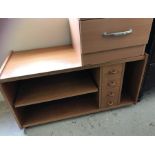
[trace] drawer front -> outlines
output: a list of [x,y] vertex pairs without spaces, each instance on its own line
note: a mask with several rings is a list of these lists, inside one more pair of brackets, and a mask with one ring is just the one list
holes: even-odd
[[108,99],[117,98],[118,97],[120,89],[121,88],[117,87],[116,88],[104,90],[102,92],[103,96],[102,94],[103,98],[110,98]]
[[119,91],[119,87],[115,87],[117,88],[109,89],[108,90],[106,89],[104,90],[103,88],[102,94],[103,92],[103,97],[106,98],[116,98],[114,97],[118,96]]
[[118,79],[114,78],[108,78],[110,79],[106,78],[104,79],[102,85],[103,83],[102,87],[105,89],[103,90],[108,89],[112,89],[116,87],[120,87],[121,79],[122,78],[116,78]]
[[105,52],[105,51],[94,53],[87,54],[83,54],[82,57],[83,65],[85,65],[100,64],[111,61],[118,60],[126,58],[134,57],[142,55],[144,55],[144,51],[145,47],[143,44],[142,46],[130,47],[121,49],[113,50]]
[[108,66],[103,69],[103,79],[104,77],[109,79],[110,78],[121,78],[122,73],[123,69],[123,65],[122,64],[118,64],[114,65]]
[[106,90],[108,89],[102,91],[103,95],[102,96],[102,102],[103,106],[102,107],[106,108],[110,107],[115,106],[118,104],[119,98],[119,94],[120,88],[118,87],[111,89]]
[[80,25],[82,49],[82,53],[91,53],[99,51],[105,51],[115,49],[123,48],[132,46],[143,45],[147,43],[151,27],[152,19],[94,19],[92,20],[80,21]]
[[121,84],[122,74],[124,71],[124,63],[120,63],[122,64],[117,64],[105,66],[102,69],[102,73],[103,77],[102,81],[103,89],[110,89],[110,88],[112,89],[116,87],[120,87]]
[[110,107],[115,106],[118,104],[118,95],[114,97],[109,98],[111,97],[109,97],[103,98],[103,107],[106,108]]

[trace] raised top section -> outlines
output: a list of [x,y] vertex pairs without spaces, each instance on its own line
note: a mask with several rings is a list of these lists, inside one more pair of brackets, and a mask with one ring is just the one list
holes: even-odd
[[25,77],[31,75],[39,74],[49,72],[62,70],[67,69],[74,68],[82,66],[81,64],[81,60],[78,56],[77,54],[72,47],[73,46],[68,45],[67,46],[63,46],[50,48],[39,49],[26,51],[16,52],[12,52],[10,56],[5,63],[1,72],[0,79],[1,82],[6,81],[12,79],[20,79],[21,77]]

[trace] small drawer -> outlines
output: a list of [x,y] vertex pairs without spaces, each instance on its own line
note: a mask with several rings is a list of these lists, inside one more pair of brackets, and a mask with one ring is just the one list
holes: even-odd
[[139,46],[129,47],[125,48],[112,50],[108,51],[104,52],[106,51],[97,52],[86,54],[82,54],[82,61],[83,65],[85,65],[100,64],[108,62],[122,59],[129,58],[137,56],[144,55],[145,47],[145,45],[141,45]]
[[102,86],[104,90],[107,89],[112,89],[118,87],[120,87],[121,82],[121,78],[116,78],[118,79],[114,78],[107,79],[109,78],[105,79],[104,79],[102,83]]
[[107,78],[117,78],[121,77],[123,70],[124,64],[118,64],[114,65],[111,65],[103,68],[103,79],[104,77]]
[[82,47],[82,53],[86,54],[87,53],[93,53],[98,51],[103,51],[107,52],[109,50],[118,49],[135,46],[144,45],[148,42],[149,35],[151,27],[152,19],[126,19],[114,19],[110,19],[106,18],[108,19],[94,19],[90,20],[80,21],[80,31]]
[[118,96],[120,88],[118,87],[111,89],[106,89],[104,90],[103,88],[102,94],[103,92],[103,97],[106,98],[116,98],[114,97]]
[[119,96],[117,95],[113,97],[103,97],[103,100],[102,107],[106,107],[104,108],[109,107],[110,107],[118,105],[118,100]]
[[106,89],[102,89],[102,93],[101,106],[102,108],[106,108],[118,105],[120,94],[120,88],[118,87],[114,87],[116,88]]
[[117,88],[109,89],[102,90],[102,95],[103,93],[102,98],[102,103],[101,107],[105,107],[104,108],[115,106],[118,105],[119,100],[120,88],[119,87],[115,87]]

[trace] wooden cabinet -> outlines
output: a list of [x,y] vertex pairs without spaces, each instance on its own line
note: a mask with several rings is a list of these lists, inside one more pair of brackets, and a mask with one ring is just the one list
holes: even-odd
[[[151,19],[96,19],[86,20],[88,19],[78,20],[75,19],[70,22],[71,26],[73,46],[69,45],[65,46],[25,51],[21,51],[11,52],[9,57],[7,57],[0,70],[0,89],[14,116],[20,128],[23,128],[64,119],[112,109],[125,106],[131,105],[137,102],[140,89],[147,60],[147,56],[144,52],[144,48],[147,41],[151,24]],[[113,33],[123,31],[129,31],[131,27],[134,33],[123,36],[109,36],[109,33]],[[108,35],[104,37],[100,33],[106,31]]]
[[[143,76],[146,63],[147,57],[146,55],[132,58],[128,59],[123,59],[117,62],[111,62],[100,65],[82,66],[71,68],[69,69],[55,70],[55,72],[42,72],[34,74],[29,74],[25,76],[27,70],[23,71],[24,76],[18,76],[20,74],[15,70],[21,69],[22,64],[26,57],[22,57],[23,52],[20,52],[20,61],[16,67],[11,70],[7,70],[8,66],[10,63],[9,61],[13,61],[12,63],[16,64],[17,62],[12,59],[12,56],[18,54],[15,52],[10,57],[7,64],[5,66],[1,75],[8,73],[9,77],[5,79],[3,77],[1,80],[0,87],[1,91],[7,102],[14,116],[18,123],[19,127],[24,128],[32,126],[46,123],[60,120],[72,117],[75,117],[92,113],[130,105],[136,103],[140,88]],[[27,62],[25,67],[29,68],[28,64]],[[36,64],[40,62],[40,60],[37,61],[39,62],[35,61]],[[12,77],[10,73],[14,73]],[[15,77],[15,71],[17,75]],[[57,64],[55,63],[53,67]],[[36,56],[34,53],[34,57]]]

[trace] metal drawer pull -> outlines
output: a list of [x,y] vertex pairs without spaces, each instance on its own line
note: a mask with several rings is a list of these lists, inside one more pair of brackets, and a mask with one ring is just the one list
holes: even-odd
[[132,33],[133,31],[134,30],[130,29],[129,30],[121,32],[110,32],[112,33],[108,32],[104,32],[103,35],[104,36],[124,36]]

